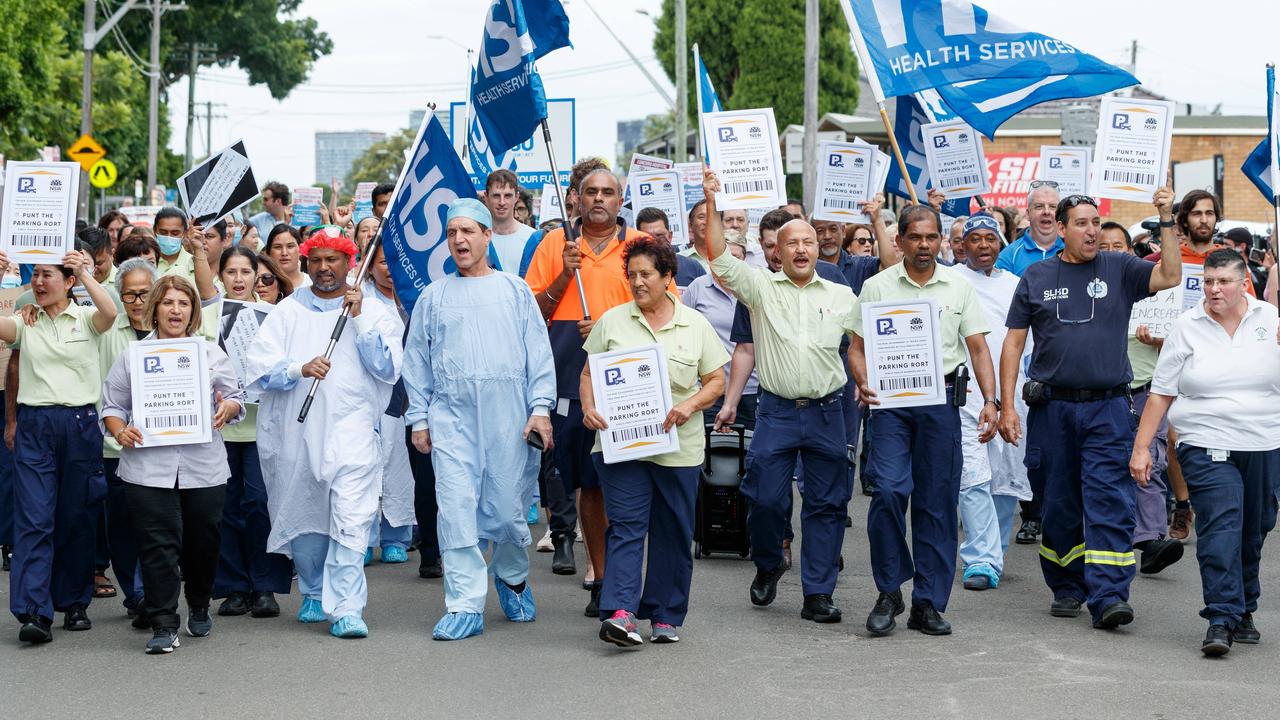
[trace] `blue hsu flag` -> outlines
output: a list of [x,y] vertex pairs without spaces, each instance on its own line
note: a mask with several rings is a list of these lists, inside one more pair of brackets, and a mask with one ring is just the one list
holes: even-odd
[[842,4],[869,81],[878,101],[934,88],[957,115],[989,138],[1005,120],[1029,106],[1055,99],[1094,96],[1139,83],[1133,75],[1053,37],[1023,29],[966,0],[843,0]]
[[485,28],[471,90],[473,111],[486,136],[491,153],[502,153],[526,141],[546,116],[546,96],[533,61],[558,48],[569,46],[568,19],[559,0],[493,0],[486,15]]
[[[919,97],[912,95],[898,96],[894,131],[919,202],[927,204],[927,195],[930,177],[921,126],[928,123],[953,119],[937,96],[927,91]],[[910,192],[896,162],[891,162],[886,181],[885,190],[904,198],[910,198]],[[970,198],[957,198],[944,201],[941,212],[949,217],[961,217],[969,214]]]
[[1280,116],[1277,112],[1280,99],[1277,95],[1274,66],[1267,68],[1267,95],[1268,133],[1247,158],[1241,169],[1265,197],[1268,203],[1274,203],[1280,175],[1280,160],[1277,156],[1280,152]]
[[[468,127],[466,140],[467,156],[474,173],[480,183],[484,182],[488,175],[499,169],[506,169],[513,172],[517,172],[517,162],[514,154],[510,154],[506,151],[494,152],[475,113],[472,113],[470,117],[466,118]],[[474,69],[472,75],[473,83],[475,75]]]
[[[401,172],[390,205],[386,211],[382,231],[385,258],[397,293],[406,311],[412,313],[414,303],[424,288],[434,280],[456,271],[446,240],[446,222],[448,207],[457,198],[476,198],[470,177],[455,152],[445,131],[433,114],[428,114],[415,139],[410,157]],[[488,255],[490,266],[501,269],[491,244]]]
[[[696,93],[698,102],[699,114],[722,111],[723,107],[715,90],[705,64],[702,62],[698,45],[694,43],[692,50],[695,62],[697,77]],[[705,138],[705,132],[700,129],[702,136],[702,143],[704,162],[709,164],[709,156],[706,149],[708,144]]]

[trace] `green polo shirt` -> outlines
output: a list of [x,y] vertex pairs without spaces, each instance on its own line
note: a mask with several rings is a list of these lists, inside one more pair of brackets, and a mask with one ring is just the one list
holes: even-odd
[[1159,350],[1155,347],[1141,343],[1135,336],[1128,336],[1128,357],[1132,368],[1133,380],[1130,384],[1130,388],[1138,388],[1152,381],[1159,354]]
[[931,278],[922,286],[915,283],[906,273],[902,262],[866,280],[854,314],[854,332],[863,337],[861,304],[879,301],[932,298],[937,301],[941,316],[939,328],[942,345],[943,374],[949,374],[967,360],[966,337],[990,332],[975,290],[969,282],[949,267],[937,265]]
[[710,263],[707,258],[700,253],[698,251],[694,245],[691,244],[679,253],[680,254],[692,258],[705,268],[710,268]]
[[20,347],[18,404],[30,406],[79,406],[95,404],[100,400],[102,383],[99,364],[98,339],[100,335],[91,320],[97,309],[69,303],[66,309],[56,317],[50,317],[43,308],[38,311],[35,326],[28,327],[18,318],[15,347]]
[[[678,404],[692,397],[700,389],[700,377],[714,371],[720,371],[730,358],[713,327],[701,314],[683,305],[676,295],[668,292],[668,296],[676,308],[671,321],[656,331],[651,328],[639,307],[634,301],[613,307],[600,317],[584,344],[584,350],[589,354],[660,344],[665,349],[673,404]],[[700,413],[696,413],[677,431],[681,450],[645,459],[659,465],[669,467],[688,467],[702,465],[704,458],[704,427]],[[600,452],[601,445],[598,437],[593,452]]]
[[839,352],[842,336],[853,331],[855,296],[849,287],[823,279],[816,274],[806,285],[800,287],[784,273],[754,267],[725,251],[709,266],[751,311],[751,323],[756,353],[756,369],[760,388],[786,399],[823,398],[843,388],[847,381],[845,369],[846,359]]
[[195,257],[183,248],[171,263],[161,256],[157,261],[157,268],[160,275],[167,275],[172,274],[179,275],[187,279],[195,286]]

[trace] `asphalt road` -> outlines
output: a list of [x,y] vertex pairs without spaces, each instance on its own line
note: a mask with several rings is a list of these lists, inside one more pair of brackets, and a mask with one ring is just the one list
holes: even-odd
[[34,648],[18,643],[16,621],[0,632],[0,718],[114,718],[175,717],[229,718],[672,718],[1181,718],[1277,718],[1280,714],[1279,562],[1274,551],[1263,562],[1263,604],[1256,616],[1263,644],[1237,647],[1222,660],[1203,659],[1198,649],[1204,630],[1193,542],[1183,560],[1157,577],[1139,577],[1132,585],[1136,622],[1119,631],[1094,631],[1086,615],[1074,620],[1052,619],[1033,546],[1012,546],[1000,589],[978,593],[956,588],[948,614],[955,634],[935,639],[905,629],[905,615],[891,638],[869,638],[862,623],[875,598],[864,530],[866,499],[858,496],[850,507],[855,523],[845,543],[846,567],[835,596],[846,622],[823,626],[801,620],[798,567],[783,578],[775,605],[761,610],[748,604],[751,563],[726,556],[696,560],[690,613],[678,644],[624,651],[597,640],[598,624],[581,615],[587,598],[578,578],[552,575],[549,554],[534,555],[531,582],[538,604],[538,622],[522,625],[506,622],[491,593],[483,636],[456,643],[433,642],[429,632],[443,610],[441,581],[418,579],[415,554],[407,564],[370,566],[369,639],[340,641],[327,635],[327,627],[296,623],[297,595],[281,598],[285,614],[276,619],[216,618],[211,638],[182,638],[182,647],[170,656],[146,656],[142,650],[149,633],[131,629],[118,598],[92,605],[93,631],[69,634],[55,624],[55,642]]

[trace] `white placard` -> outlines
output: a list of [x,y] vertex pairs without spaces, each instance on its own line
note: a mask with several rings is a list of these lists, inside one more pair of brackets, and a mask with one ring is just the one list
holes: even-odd
[[989,176],[980,135],[961,119],[922,125],[921,129],[930,177],[930,185],[939,191],[948,199],[963,198],[990,192]]
[[1174,109],[1173,102],[1110,96],[1104,96],[1101,102],[1097,148],[1090,183],[1090,194],[1098,197],[1149,203],[1156,190],[1164,184],[1169,163]]
[[10,161],[5,168],[5,192],[0,225],[0,247],[7,255],[10,262],[20,264],[61,264],[62,258],[74,248],[76,209],[81,168],[78,163]]
[[1204,267],[1200,264],[1192,264],[1184,263],[1182,267],[1182,276],[1180,286],[1182,297],[1182,312],[1188,310],[1200,304],[1204,297],[1203,279],[1204,275]]
[[555,219],[564,220],[564,214],[560,202],[560,198],[557,192],[555,184],[544,184],[541,195],[538,219],[539,224]]
[[704,198],[703,183],[703,164],[699,162],[675,164],[674,169],[681,173],[686,208],[691,208]]
[[239,140],[214,154],[178,179],[177,188],[191,221],[202,225],[232,213],[252,201],[259,193],[243,141]]
[[1090,166],[1090,151],[1089,147],[1071,146],[1041,146],[1037,179],[1057,182],[1059,195],[1063,198],[1071,194],[1087,194]]
[[720,179],[722,191],[716,194],[717,210],[744,209],[763,207],[778,207],[786,204],[786,190],[775,119],[772,108],[703,113],[710,165]]
[[131,424],[141,430],[144,447],[168,446],[206,443],[211,440],[211,393],[203,339],[198,336],[178,339],[137,341],[129,345],[133,406]]
[[249,404],[259,404],[261,391],[250,389],[247,356],[247,352],[263,322],[274,307],[267,303],[252,303],[225,299],[222,306],[219,331],[219,346],[227,353],[240,385],[246,389],[245,402]]
[[671,234],[671,243],[676,249],[689,245],[689,238],[685,220],[687,212],[681,175],[677,170],[667,170],[644,172],[636,172],[629,175],[628,183],[636,216],[643,208],[652,207],[660,209],[666,214]]
[[873,171],[872,190],[872,194],[883,192],[886,184],[892,158],[889,154],[882,151],[875,145],[855,136],[853,142],[863,144],[872,145],[875,150],[876,156],[876,162]]
[[607,429],[598,431],[605,464],[609,464],[678,451],[680,447],[677,426],[673,425],[669,431],[662,431],[662,425],[672,405],[665,350],[660,344],[596,354],[588,356],[596,408],[608,425]]
[[[673,161],[664,158],[637,153],[633,153],[628,170],[628,177],[632,174],[642,172],[671,169],[674,165]],[[629,180],[623,189],[623,206],[619,214],[627,225],[634,225],[635,215],[638,211],[633,199],[631,184]]]
[[1183,263],[1180,284],[1134,304],[1129,323],[1129,335],[1135,335],[1138,325],[1147,325],[1152,336],[1156,338],[1164,338],[1168,336],[1173,322],[1184,312],[1200,304],[1204,297],[1203,283],[1204,267],[1199,264]]
[[838,142],[825,142],[820,145],[818,153],[817,192],[812,218],[818,220],[861,223],[870,222],[869,218],[860,210],[862,203],[871,199],[875,165],[875,148],[865,144]]
[[939,324],[940,310],[935,298],[918,298],[909,300],[888,300],[861,304],[868,382],[880,401],[878,408],[912,407],[944,404],[946,399]]
[[322,224],[322,216],[320,210],[323,203],[323,188],[303,186],[293,188],[291,226],[299,228],[316,226]]

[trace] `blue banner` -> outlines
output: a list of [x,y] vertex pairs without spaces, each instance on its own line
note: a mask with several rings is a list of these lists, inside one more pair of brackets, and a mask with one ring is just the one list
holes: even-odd
[[879,99],[905,95],[935,87],[954,112],[979,131],[991,138],[998,126],[1024,108],[1053,99],[1094,96],[1139,83],[1133,75],[1053,37],[1023,29],[965,0],[846,0],[846,15],[864,58],[865,70]]
[[[411,313],[416,300],[424,288],[433,280],[456,271],[446,240],[446,218],[449,205],[456,199],[476,197],[470,178],[453,148],[446,133],[434,115],[428,115],[415,140],[411,157],[403,169],[384,219],[382,235],[386,260],[398,295],[407,312]],[[490,265],[496,269],[502,269],[491,244],[488,254]]]
[[[914,95],[898,96],[894,131],[919,202],[926,205],[930,178],[921,128],[922,124],[953,119],[936,95],[922,93],[920,98]],[[891,162],[886,181],[885,190],[901,197],[910,198],[910,192],[895,159]],[[944,201],[941,212],[951,217],[963,217],[969,214],[970,198],[958,198]]]
[[569,46],[568,19],[559,0],[493,0],[486,17],[485,29],[471,88],[472,109],[493,154],[502,153],[526,141],[546,115],[546,98],[542,83],[534,65],[535,60],[557,48]]
[[[693,51],[697,76],[696,92],[699,104],[699,113],[719,112],[724,109],[715,90],[705,64],[702,62],[698,45],[694,44]],[[708,145],[705,136],[705,132],[702,133],[703,162],[708,165],[710,161],[706,149]]]
[[1269,203],[1275,202],[1275,188],[1277,160],[1277,151],[1280,151],[1280,134],[1277,127],[1277,102],[1274,67],[1267,67],[1267,96],[1268,134],[1251,153],[1241,168],[1242,172],[1253,182]]

